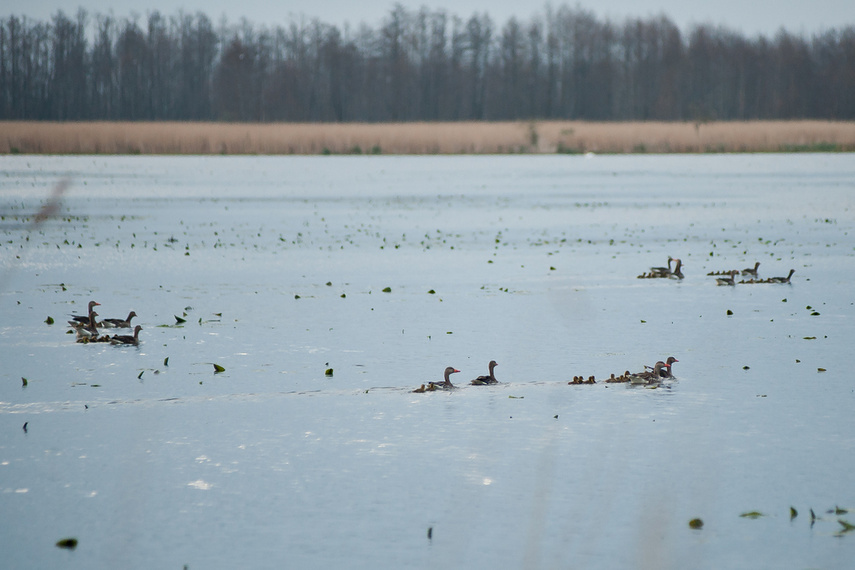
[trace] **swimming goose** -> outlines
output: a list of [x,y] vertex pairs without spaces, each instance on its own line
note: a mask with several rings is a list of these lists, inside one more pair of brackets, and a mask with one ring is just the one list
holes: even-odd
[[90,342],[98,337],[98,332],[96,322],[97,312],[91,310],[89,318],[89,322],[87,324],[77,323],[74,321],[68,321],[77,332],[77,342]]
[[758,260],[753,268],[746,268],[741,271],[742,276],[743,275],[751,275],[755,277],[758,275],[758,270],[760,263]]
[[489,385],[498,383],[498,382],[494,375],[494,369],[497,364],[493,359],[488,365],[489,371],[489,375],[485,376],[480,376],[470,382],[471,385]]
[[89,302],[88,307],[87,316],[76,315],[72,315],[72,321],[68,321],[71,326],[77,327],[89,324],[91,316],[92,315],[94,306],[98,306],[101,304],[93,300]]
[[651,275],[655,275],[663,277],[668,277],[671,273],[671,264],[674,259],[669,255],[667,262],[667,267],[651,267],[650,269]]
[[449,366],[444,371],[444,382],[429,382],[427,385],[423,384],[418,388],[411,392],[418,393],[429,392],[439,390],[450,390],[456,387],[450,382],[450,375],[461,371]]
[[450,380],[450,375],[453,373],[458,373],[461,371],[450,366],[445,369],[444,374],[444,382],[440,383],[436,383],[432,382],[429,383],[432,389],[439,389],[444,390],[453,389],[454,387]]
[[[665,364],[665,367],[661,368],[659,372],[659,376],[663,378],[673,378],[672,370],[672,366],[674,362],[679,362],[675,357],[669,356],[664,364]],[[645,365],[645,369],[653,370],[653,368],[649,366]]]
[[795,270],[791,269],[787,277],[773,277],[769,279],[770,284],[771,283],[790,283],[790,280]]
[[99,325],[103,328],[131,328],[131,322],[132,318],[138,316],[134,311],[130,311],[126,319],[124,320],[116,318],[107,319],[103,319]]
[[142,329],[141,325],[135,325],[134,332],[133,336],[125,335],[114,335],[110,340],[111,344],[118,345],[139,345],[139,333]]
[[734,276],[739,272],[735,270],[731,270],[728,277],[716,277],[716,284],[719,285],[731,286],[735,285]]
[[631,384],[642,384],[655,383],[660,381],[662,369],[671,366],[662,361],[657,361],[652,370],[648,370],[630,375],[629,380]]

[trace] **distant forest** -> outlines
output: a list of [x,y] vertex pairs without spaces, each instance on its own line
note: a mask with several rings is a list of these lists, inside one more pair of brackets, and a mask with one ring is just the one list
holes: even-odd
[[119,18],[80,11],[72,18],[59,11],[47,23],[14,16],[0,20],[0,120],[53,120],[367,122],[562,119],[602,121],[645,120],[680,121],[806,119],[855,120],[855,27],[849,26],[805,37],[782,30],[773,37],[747,37],[721,27],[698,25],[684,33],[666,17],[609,22],[579,7],[548,7],[528,20],[512,18],[499,26],[485,13],[464,19],[443,11],[409,10],[397,4],[377,27],[340,28],[315,20],[259,24],[215,25],[202,13]]

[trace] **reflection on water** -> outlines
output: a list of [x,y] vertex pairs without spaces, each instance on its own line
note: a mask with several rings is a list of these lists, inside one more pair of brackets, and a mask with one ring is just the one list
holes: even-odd
[[[0,545],[16,567],[170,566],[559,567],[840,567],[855,554],[851,535],[837,535],[855,516],[827,510],[855,508],[848,473],[853,469],[853,388],[847,372],[851,329],[855,160],[849,155],[743,155],[682,157],[392,157],[107,158],[4,157],[0,193],[2,251],[0,429],[0,501],[7,524]],[[139,348],[76,344],[64,325],[69,313],[83,314],[93,298],[102,317],[123,317],[133,308],[144,328]],[[655,389],[602,382],[612,373],[634,372],[674,354],[676,380]],[[57,177],[68,172],[73,182],[59,217],[32,233],[26,226]],[[760,260],[760,278],[795,272],[791,283],[717,287],[707,272],[752,266]],[[670,256],[683,259],[685,280],[635,279]],[[420,384],[439,380],[448,365],[461,369],[455,392],[411,393]],[[500,385],[467,386],[495,358]],[[80,539],[73,553],[53,546],[66,535]],[[576,375],[597,377],[596,385],[566,385]],[[699,516],[703,530],[687,525]]]

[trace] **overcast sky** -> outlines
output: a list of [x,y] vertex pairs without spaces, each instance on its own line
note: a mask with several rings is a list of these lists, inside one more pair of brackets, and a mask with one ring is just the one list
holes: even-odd
[[[552,6],[566,4],[591,10],[600,18],[620,22],[626,18],[665,15],[684,31],[694,24],[707,23],[725,26],[746,36],[764,35],[772,36],[781,28],[806,36],[832,28],[855,25],[855,0],[581,0],[553,1]],[[187,13],[204,12],[217,24],[224,14],[231,24],[245,17],[253,24],[275,25],[284,24],[301,15],[341,27],[346,22],[354,27],[363,22],[374,27],[381,23],[396,2],[389,0],[88,0],[28,0],[24,2],[0,0],[0,16],[22,15],[46,21],[61,8],[70,17],[80,6],[91,12],[111,13],[120,18],[135,13],[143,17],[155,9],[170,17],[182,9]],[[503,25],[512,15],[526,21],[533,13],[542,13],[546,2],[523,3],[518,0],[399,0],[400,5],[415,10],[424,5],[432,10],[443,8],[450,14],[466,18],[475,13],[488,13],[497,25]]]

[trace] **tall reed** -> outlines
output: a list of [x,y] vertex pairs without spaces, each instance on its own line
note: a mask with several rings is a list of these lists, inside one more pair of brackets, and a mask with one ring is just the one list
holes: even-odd
[[0,122],[0,154],[237,154],[281,155],[286,154],[402,154],[609,153],[696,153],[719,152],[840,151],[855,151],[855,122],[806,121],[693,122],[644,122],[602,123],[571,121],[557,121],[340,124],[275,123],[271,124],[158,122]]

